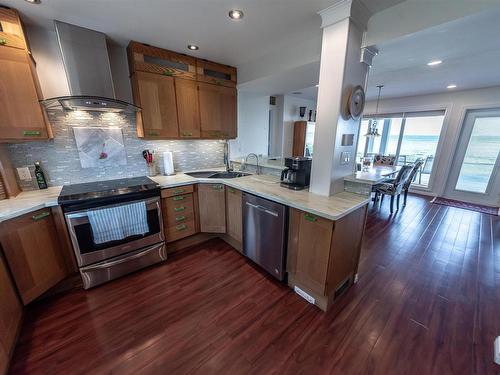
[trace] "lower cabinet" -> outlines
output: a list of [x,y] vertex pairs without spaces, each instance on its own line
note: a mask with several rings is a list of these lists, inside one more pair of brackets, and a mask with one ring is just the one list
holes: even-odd
[[167,189],[162,190],[162,210],[166,242],[173,242],[192,235],[196,233],[196,214],[194,200],[194,187],[191,185]]
[[22,301],[25,305],[41,295],[67,276],[67,271],[61,251],[53,216],[49,208],[40,210],[3,222],[0,234],[0,242]]
[[326,311],[332,302],[346,290],[354,281],[358,265],[366,214],[366,206],[365,206],[336,221],[328,220],[309,213],[290,208],[287,265],[288,278],[290,286],[297,286],[315,298],[316,305]]
[[14,347],[17,333],[20,327],[22,315],[22,306],[17,296],[14,285],[10,277],[5,260],[0,253],[0,374],[5,374],[7,370],[10,357]]
[[198,184],[199,217],[200,225],[200,231],[210,233],[226,233],[226,209],[225,188],[223,184]]
[[242,193],[240,190],[230,187],[226,187],[226,217],[227,235],[236,241],[242,244]]

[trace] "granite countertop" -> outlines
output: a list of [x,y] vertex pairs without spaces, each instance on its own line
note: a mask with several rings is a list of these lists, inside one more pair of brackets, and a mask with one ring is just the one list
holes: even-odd
[[[277,177],[266,175],[253,175],[231,179],[219,179],[195,178],[182,173],[171,176],[156,176],[151,178],[163,188],[168,188],[199,183],[222,183],[228,186],[295,208],[332,220],[337,220],[368,203],[368,197],[350,192],[342,192],[329,197],[313,194],[305,190],[295,191],[281,187]],[[6,220],[47,207],[57,206],[57,199],[62,187],[51,187],[47,189],[20,193],[17,197],[0,201],[0,222]]]
[[23,192],[14,198],[0,200],[0,222],[26,214],[43,208],[57,206],[58,204],[57,199],[62,188],[60,185],[55,187],[49,187],[48,189]]
[[329,197],[322,196],[311,193],[307,190],[295,191],[281,187],[279,183],[279,178],[267,175],[253,175],[231,179],[220,179],[194,178],[181,173],[173,176],[159,176],[151,178],[159,183],[162,188],[166,188],[179,186],[196,183],[222,183],[227,186],[231,187],[295,208],[332,220],[337,220],[356,210],[369,202],[369,198],[363,195],[347,192],[342,192]]

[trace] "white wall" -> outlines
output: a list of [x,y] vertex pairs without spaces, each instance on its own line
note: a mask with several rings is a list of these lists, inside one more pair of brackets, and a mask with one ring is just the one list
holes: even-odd
[[[438,171],[427,192],[432,195],[443,195],[446,187],[446,183],[453,159],[455,150],[460,134],[461,129],[467,109],[492,108],[500,108],[500,86],[489,88],[460,91],[437,94],[406,97],[381,100],[379,107],[379,113],[390,113],[406,111],[414,111],[440,109],[446,110],[442,133],[438,147],[434,169]],[[375,100],[367,103],[365,110],[366,114],[375,113]]]
[[[314,111],[316,111],[316,103],[315,101],[302,98],[291,95],[284,95],[283,114],[283,157],[292,156],[294,123],[296,121],[305,120],[307,122],[309,110],[313,110],[313,120],[314,118]],[[299,109],[302,105],[306,107],[306,113],[304,118],[300,118]]]
[[230,141],[230,147],[231,157],[246,155],[249,153],[253,153],[267,155],[268,149],[269,108],[269,96],[243,92],[238,92],[238,136],[236,140]]

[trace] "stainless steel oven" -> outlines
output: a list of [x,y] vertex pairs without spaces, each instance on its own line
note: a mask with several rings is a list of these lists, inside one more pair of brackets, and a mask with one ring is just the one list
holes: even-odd
[[[118,204],[106,205],[95,208],[79,210],[65,213],[66,220],[78,265],[82,267],[136,250],[150,246],[164,241],[164,235],[162,221],[161,202],[159,197],[142,200],[128,201]],[[142,201],[146,202],[147,220],[149,229],[148,232],[142,235],[136,235],[113,241],[97,244],[94,241],[88,215],[89,210],[96,210],[125,205]]]

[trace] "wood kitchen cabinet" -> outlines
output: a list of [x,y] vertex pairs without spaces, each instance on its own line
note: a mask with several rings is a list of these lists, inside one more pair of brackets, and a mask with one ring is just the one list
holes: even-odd
[[23,29],[22,23],[20,19],[19,15],[17,11],[13,9],[4,8],[0,7],[0,46],[4,46],[21,49],[27,51],[29,50],[28,45]]
[[237,134],[237,96],[236,89],[207,83],[198,83],[199,104],[200,116],[201,134],[203,138],[225,139],[230,138],[235,138]]
[[234,239],[234,240],[242,244],[242,193],[240,190],[230,187],[226,187],[226,223],[227,235]]
[[142,111],[136,115],[142,117],[142,121],[138,122],[138,136],[149,139],[174,139],[179,138],[179,132],[175,93],[174,77],[139,71],[133,74],[132,81],[133,96],[135,104],[141,107]]
[[0,242],[16,285],[22,300],[25,305],[34,300],[67,276],[67,272],[60,248],[60,244],[55,225],[50,209],[42,209],[2,223],[2,228],[0,232]]
[[200,117],[197,86],[196,81],[178,78],[175,78],[175,89],[177,110],[179,129],[179,135],[181,139],[200,138],[201,134],[200,123]]
[[12,281],[4,258],[0,252],[0,374],[5,374],[7,370],[10,357],[13,351],[16,339],[20,326],[22,318],[22,306],[16,293],[15,287]]
[[237,138],[237,107],[236,68],[200,59],[140,43],[131,41],[127,49],[135,104],[143,109],[138,115],[137,126],[139,137],[154,139],[220,139]]
[[226,233],[226,219],[225,196],[225,188],[223,184],[198,184],[198,190],[199,212],[200,231],[210,233]]
[[3,46],[0,46],[0,64],[1,68],[0,81],[0,141],[32,140],[47,139],[52,136],[46,117],[44,110],[39,102],[41,95],[33,60],[28,52],[22,49]]
[[163,189],[161,194],[162,198],[162,210],[165,235],[167,244],[195,234],[197,231],[194,185],[189,185],[173,188]]
[[294,209],[290,209],[287,266],[289,285],[293,287],[297,286],[304,291],[314,297],[318,306],[326,311],[333,301],[345,291],[354,281],[357,270],[366,215],[366,205],[336,221],[328,220],[309,213]]

